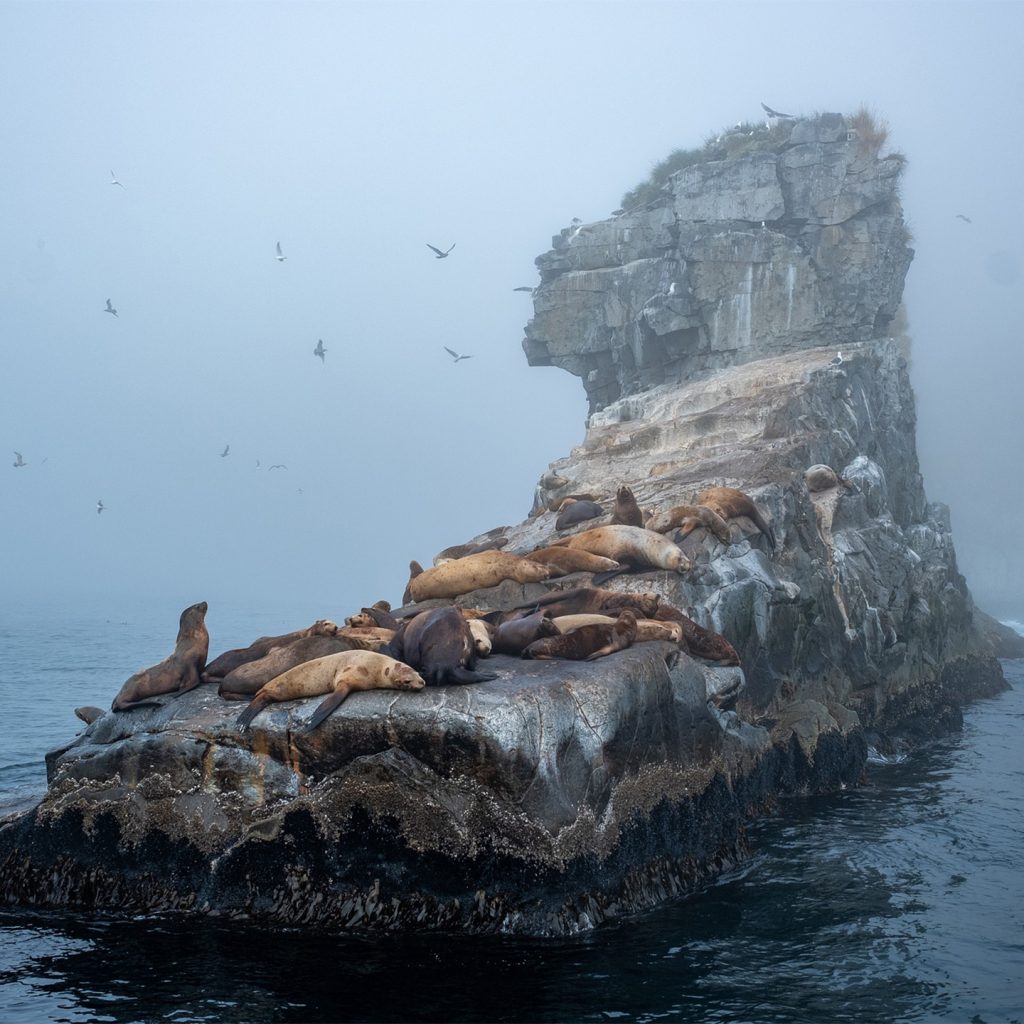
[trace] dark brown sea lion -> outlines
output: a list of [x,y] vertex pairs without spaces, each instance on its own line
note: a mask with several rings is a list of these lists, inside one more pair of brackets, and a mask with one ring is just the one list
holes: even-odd
[[262,658],[272,649],[290,644],[296,640],[311,636],[332,636],[337,634],[338,627],[331,620],[318,620],[312,626],[279,636],[260,637],[248,647],[230,650],[221,654],[208,665],[203,673],[203,682],[216,682],[241,665]]
[[492,647],[492,653],[519,656],[528,645],[540,638],[558,635],[559,631],[544,611],[539,610],[529,615],[501,623],[497,628]]
[[411,560],[409,564],[409,580],[403,593],[402,601],[403,606],[412,603],[413,599],[411,595],[411,587],[413,580],[424,572],[423,567],[415,560]]
[[585,625],[559,636],[539,639],[530,644],[522,653],[521,658],[545,659],[558,658],[592,661],[628,647],[635,641],[637,630],[636,617],[630,609],[624,609],[613,624],[599,624]]
[[619,568],[618,562],[583,550],[560,546],[554,546],[538,549],[526,555],[527,559],[543,564],[552,570],[551,577],[566,575],[576,572],[600,572]]
[[[681,623],[672,621],[641,618],[636,620],[637,631],[634,643],[650,641],[665,641],[679,644],[683,639],[684,631]],[[566,634],[584,625],[599,624],[613,624],[617,617],[600,614],[580,614],[582,615],[561,616],[552,620],[559,633]]]
[[481,682],[497,678],[496,673],[474,672],[477,656],[475,641],[469,624],[455,607],[445,606],[424,611],[404,623],[396,633],[386,652],[413,668],[417,669],[429,685],[460,684]]
[[619,486],[613,508],[611,521],[611,525],[627,525],[640,527],[644,526],[643,514],[637,503],[635,496],[628,486]]
[[563,496],[551,499],[548,503],[547,510],[551,512],[557,512],[561,511],[563,504],[567,502],[583,501],[596,502],[595,495],[588,493],[580,493],[582,494],[563,495]]
[[695,504],[708,507],[726,520],[740,516],[748,517],[769,541],[774,551],[776,544],[775,537],[772,527],[764,518],[750,497],[743,492],[734,488],[724,487],[712,487],[702,492],[696,499]]
[[86,724],[89,725],[106,713],[101,709],[94,706],[82,706],[74,709],[75,715]]
[[725,637],[713,631],[706,629],[669,604],[661,601],[653,618],[661,620],[678,622],[682,624],[684,633],[682,645],[693,656],[728,666],[741,664],[737,651]]
[[238,717],[237,724],[242,729],[248,728],[254,717],[268,704],[326,694],[331,695],[316,708],[307,726],[307,731],[316,727],[352,692],[359,690],[384,689],[414,690],[423,689],[424,681],[414,670],[390,657],[373,652],[356,650],[341,652],[300,664],[265,684]]
[[727,523],[716,511],[701,505],[683,505],[674,507],[667,512],[654,515],[647,521],[647,529],[660,533],[668,533],[679,526],[684,537],[701,525],[712,533],[724,544],[729,545],[731,541],[730,531]]
[[112,711],[121,711],[149,702],[149,698],[170,693],[183,693],[199,686],[208,653],[209,635],[204,621],[208,606],[205,601],[186,608],[181,614],[175,650],[169,657],[159,664],[136,673],[126,681],[112,703]]
[[562,502],[555,525],[556,530],[561,531],[579,523],[595,518],[604,514],[604,509],[594,501],[565,498]]
[[398,628],[399,622],[390,612],[390,608],[382,609],[375,605],[370,607],[364,607],[356,614],[345,619],[345,626],[366,627],[376,627],[394,630]]
[[659,597],[651,592],[636,594],[589,587],[560,591],[554,591],[534,601],[519,606],[515,609],[542,610],[553,618],[562,615],[592,613],[617,615],[622,610],[627,608],[642,617],[653,618],[659,606]]
[[475,544],[460,544],[449,547],[436,554],[433,561],[435,566],[441,561],[464,557],[468,555],[481,553],[486,551],[502,549],[508,544],[508,537],[498,537],[487,541]]
[[272,649],[263,658],[242,665],[221,679],[218,692],[221,697],[228,700],[248,699],[260,690],[262,686],[296,666],[328,655],[354,649],[349,641],[341,637],[313,636],[299,639],[285,646]]

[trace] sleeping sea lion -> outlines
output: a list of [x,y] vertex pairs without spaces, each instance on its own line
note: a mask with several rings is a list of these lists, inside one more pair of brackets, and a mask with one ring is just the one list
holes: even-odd
[[588,493],[565,495],[549,500],[546,511],[557,512],[561,511],[563,505],[567,502],[583,501],[596,502],[595,495]]
[[[636,620],[637,631],[634,643],[650,641],[665,641],[679,644],[683,637],[684,631],[681,623],[640,618]],[[580,614],[574,615],[560,616],[552,620],[559,633],[565,634],[584,625],[599,624],[613,624],[616,620],[616,616],[597,614]]]
[[611,559],[582,550],[560,546],[552,546],[538,549],[526,555],[527,559],[547,566],[552,570],[551,578],[576,572],[600,572],[619,568],[618,563]]
[[559,507],[559,514],[555,524],[556,531],[560,531],[587,520],[595,518],[604,514],[604,509],[594,501],[564,498]]
[[808,468],[803,475],[808,491],[812,493],[830,489],[837,486],[842,486],[849,490],[854,489],[851,482],[839,476],[829,465],[817,464]]
[[209,635],[204,621],[208,606],[205,601],[186,608],[180,616],[176,645],[173,653],[161,663],[134,674],[123,685],[112,703],[112,711],[122,711],[143,703],[148,703],[148,698],[169,693],[183,693],[199,686],[208,653]]
[[493,643],[493,653],[519,656],[527,646],[539,638],[558,635],[559,631],[551,618],[546,615],[544,611],[539,610],[531,614],[518,619],[509,620],[500,624],[497,628]]
[[654,593],[649,592],[637,594],[590,587],[559,591],[553,591],[536,600],[516,607],[512,611],[540,609],[552,617],[573,614],[596,613],[617,615],[621,610],[628,608],[641,617],[653,618],[659,606],[659,597]]
[[660,533],[668,533],[677,527],[681,527],[684,537],[701,525],[713,533],[723,544],[728,545],[732,542],[728,525],[718,513],[708,507],[700,505],[683,505],[674,507],[668,511],[654,515],[647,521],[647,529]]
[[347,626],[338,630],[338,637],[343,638],[349,643],[351,648],[372,651],[378,651],[389,644],[395,634],[395,630],[373,627],[357,627]]
[[650,568],[672,570],[682,573],[690,569],[693,564],[677,545],[659,533],[636,526],[603,526],[590,529],[575,535],[555,541],[554,545],[586,550],[634,568]]
[[687,650],[693,656],[725,665],[740,665],[740,658],[734,647],[724,636],[701,626],[678,610],[665,602],[660,602],[654,615],[655,619],[680,623],[683,628],[683,638]]
[[585,625],[563,635],[536,640],[523,651],[521,657],[527,659],[542,659],[561,658],[592,661],[630,646],[636,638],[636,618],[631,610],[625,609],[612,624],[599,624]]
[[407,591],[412,601],[417,602],[432,598],[454,598],[478,589],[496,586],[504,580],[509,579],[522,583],[538,582],[551,576],[547,567],[519,556],[499,551],[489,551],[452,560],[441,565],[424,571],[410,578]]
[[399,621],[390,613],[390,608],[382,609],[375,605],[370,607],[364,607],[356,614],[345,619],[345,626],[362,627],[375,627],[389,629],[398,629]]
[[445,561],[491,550],[503,549],[508,543],[508,537],[498,537],[487,541],[475,544],[463,544],[450,546],[434,556],[433,563],[435,567]]
[[331,696],[317,707],[307,726],[307,731],[319,724],[353,691],[379,689],[418,690],[424,687],[424,680],[409,667],[390,657],[369,651],[351,650],[330,655],[297,665],[263,686],[237,719],[238,727],[247,729],[253,719],[267,704],[331,693]]
[[644,527],[643,514],[637,503],[635,496],[628,486],[619,486],[613,508],[611,521],[611,525],[627,525],[639,527]]
[[429,685],[460,684],[481,682],[497,678],[496,673],[474,672],[477,655],[474,639],[469,624],[454,607],[446,606],[423,611],[401,625],[388,648],[392,656],[418,670]]
[[771,526],[764,518],[750,497],[743,492],[734,488],[724,487],[712,487],[702,492],[696,499],[695,504],[705,506],[711,509],[725,520],[743,515],[750,519],[759,530],[769,541],[774,551],[776,544],[775,537]]
[[317,620],[314,624],[307,628],[279,636],[262,637],[253,642],[249,647],[230,650],[221,654],[208,665],[203,673],[203,682],[212,682],[217,681],[241,665],[264,657],[271,649],[289,644],[295,640],[310,636],[331,636],[336,635],[338,628],[335,623],[329,620]]
[[88,726],[106,713],[101,709],[94,706],[82,706],[74,709],[74,714]]
[[299,639],[285,646],[274,648],[262,658],[240,666],[221,679],[218,691],[220,697],[229,700],[247,699],[260,690],[264,685],[295,666],[332,654],[354,649],[349,641],[341,637],[313,636]]

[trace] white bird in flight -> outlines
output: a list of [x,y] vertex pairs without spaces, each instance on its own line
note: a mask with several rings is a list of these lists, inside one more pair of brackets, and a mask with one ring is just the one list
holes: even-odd
[[455,242],[447,250],[443,251],[429,243],[426,243],[428,248],[429,248],[436,254],[435,258],[440,259],[446,258],[455,246]]
[[12,465],[16,468],[22,468],[28,464],[23,460],[22,454],[16,451],[15,450],[16,461]]
[[118,312],[112,305],[111,300],[109,297],[106,301],[106,307],[104,311],[113,315],[116,317],[118,316]]
[[322,339],[318,339],[317,347],[313,351],[314,355],[320,357],[323,364],[325,361],[325,354],[327,350],[324,348]]
[[113,186],[114,185],[121,187],[124,189],[125,187],[116,177],[112,169],[111,171],[111,180],[110,184]]
[[276,244],[276,254],[275,259],[280,262],[283,262],[287,257],[283,255],[281,245],[279,241]]
[[97,514],[101,514],[105,507],[101,499],[97,503],[96,510]]
[[446,346],[443,346],[448,353],[453,357],[453,361],[457,363],[459,361],[463,359],[467,359],[473,357],[470,355],[461,355]]
[[229,444],[227,444],[224,449],[220,454],[222,458],[227,456],[229,452]]

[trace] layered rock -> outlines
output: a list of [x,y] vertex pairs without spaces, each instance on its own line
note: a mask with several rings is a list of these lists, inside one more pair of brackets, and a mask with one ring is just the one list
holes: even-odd
[[[589,493],[607,502],[625,482],[646,510],[691,503],[707,485],[737,486],[751,494],[773,526],[775,549],[746,518],[731,520],[729,544],[699,528],[681,542],[695,564],[687,573],[633,572],[609,583],[615,589],[653,592],[734,643],[743,669],[714,667],[665,642],[639,644],[591,664],[490,658],[497,680],[471,686],[356,693],[314,733],[303,730],[318,697],[265,710],[247,734],[233,724],[241,705],[222,702],[209,687],[132,712],[105,715],[49,758],[50,788],[39,808],[0,826],[0,893],[7,900],[140,911],[170,909],[333,928],[429,928],[557,934],[588,927],[677,894],[742,853],[743,822],[785,793],[826,791],[857,783],[870,745],[893,748],[958,726],[962,702],[1005,685],[957,564],[945,508],[927,502],[916,458],[914,405],[906,368],[893,342],[877,332],[898,302],[909,252],[902,244],[884,257],[885,238],[901,238],[902,223],[886,162],[860,156],[841,118],[797,123],[779,150],[689,169],[673,178],[669,201],[631,216],[628,238],[620,217],[571,238],[546,257],[530,337],[545,339],[545,357],[583,375],[594,407],[584,443],[543,473],[530,517],[503,532],[507,551],[524,553],[555,538],[553,502],[566,493]],[[458,604],[504,609],[590,580],[581,574],[545,584],[505,584],[459,597]],[[832,465],[847,484],[810,494],[802,472],[816,462]],[[661,288],[659,301],[636,303],[649,282]]]

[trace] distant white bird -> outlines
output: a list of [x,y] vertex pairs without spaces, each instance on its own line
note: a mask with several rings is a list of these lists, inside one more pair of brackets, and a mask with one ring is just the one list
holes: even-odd
[[473,357],[470,355],[461,355],[446,346],[443,346],[448,353],[453,357],[453,361],[457,363],[459,361],[463,359],[467,359]]
[[116,317],[118,316],[118,312],[112,305],[111,300],[109,297],[106,301],[106,307],[104,311],[113,315]]
[[325,354],[327,350],[324,348],[322,339],[318,339],[317,345],[313,351],[314,355],[320,357],[323,364],[325,361]]
[[14,468],[22,468],[28,464],[23,460],[22,454],[16,451],[14,453],[16,457],[16,461],[12,464]]
[[514,291],[519,292],[532,292],[533,288],[529,286],[518,286],[513,289]]
[[96,510],[97,514],[101,514],[105,507],[101,499],[97,501]]
[[674,281],[670,283],[668,294],[670,296],[674,296],[676,293],[676,282]]
[[441,259],[446,258],[455,246],[454,242],[448,249],[444,251],[426,242],[427,247],[431,249],[436,255],[436,259]]
[[834,366],[838,366],[842,364],[844,360],[841,351],[831,360],[830,365]]
[[113,186],[114,185],[121,187],[124,189],[125,187],[116,177],[112,169],[111,171],[111,180],[110,184]]
[[288,258],[283,254],[280,242],[278,241],[276,244],[276,254],[275,259],[280,262],[282,262]]
[[229,453],[229,443],[220,454],[220,457],[226,457]]
[[268,471],[276,469],[282,469],[287,470],[287,466],[283,464],[276,464],[270,466]]
[[796,116],[776,111],[761,101],[761,105],[763,109],[770,118],[784,118],[792,119]]

